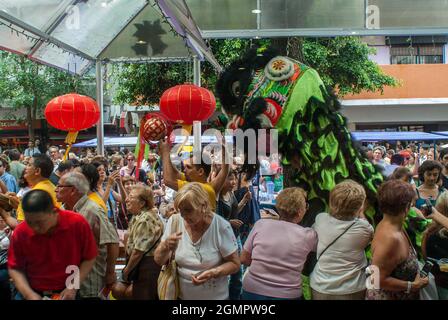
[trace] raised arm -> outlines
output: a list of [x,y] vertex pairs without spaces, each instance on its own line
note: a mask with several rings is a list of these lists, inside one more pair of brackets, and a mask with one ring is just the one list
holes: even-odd
[[159,149],[162,161],[163,169],[163,176],[165,185],[166,185],[172,189],[177,191],[178,189],[177,180],[180,180],[182,178],[181,174],[173,165],[170,158],[170,144],[167,137],[159,141]]
[[225,142],[224,138],[222,138],[223,140],[221,144],[222,151],[221,152],[222,159],[221,160],[222,162],[221,169],[214,179],[213,178],[210,182],[211,187],[212,186],[215,191],[217,195],[221,190],[226,180],[230,170],[230,165],[229,161],[225,161],[228,159],[232,159],[231,157],[227,157],[227,152],[225,146]]
[[448,217],[445,216],[438,211],[433,207],[433,213],[426,218],[431,219],[432,219],[439,224],[448,229]]
[[8,191],[8,190],[5,184],[1,179],[0,182],[0,189],[1,193],[2,193],[6,194]]
[[18,223],[18,221],[13,217],[12,217],[10,213],[5,211],[4,209],[0,208],[0,215],[8,226],[13,230],[17,227]]

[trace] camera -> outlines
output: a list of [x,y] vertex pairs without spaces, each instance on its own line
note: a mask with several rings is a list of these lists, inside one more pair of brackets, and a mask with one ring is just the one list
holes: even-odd
[[432,204],[430,200],[428,199],[426,199],[424,205],[422,205],[421,210],[424,216],[426,217],[432,214]]
[[434,265],[432,262],[427,260],[426,262],[425,260],[425,264],[420,272],[420,276],[423,277],[427,277],[431,270]]

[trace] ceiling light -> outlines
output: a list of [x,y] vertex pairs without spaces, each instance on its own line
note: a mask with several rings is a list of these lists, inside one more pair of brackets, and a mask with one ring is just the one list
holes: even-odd
[[251,11],[253,12],[252,13],[256,14],[260,14],[261,12],[261,10],[259,9],[255,9]]
[[107,7],[108,3],[106,2],[102,2],[101,5],[103,7]]

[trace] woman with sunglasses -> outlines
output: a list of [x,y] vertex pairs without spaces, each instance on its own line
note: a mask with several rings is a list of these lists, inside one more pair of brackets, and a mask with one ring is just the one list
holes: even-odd
[[[126,162],[126,165],[120,169],[120,176],[124,177],[125,176],[129,176],[136,177],[137,164],[136,161],[134,154],[130,153],[129,152],[125,158]],[[146,172],[142,169],[140,167],[139,172],[139,176],[138,180],[141,182],[146,184],[147,182]]]

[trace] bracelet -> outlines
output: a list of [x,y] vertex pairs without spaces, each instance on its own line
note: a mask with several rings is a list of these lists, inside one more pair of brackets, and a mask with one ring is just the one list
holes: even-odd
[[412,286],[412,282],[408,281],[407,282],[407,288],[406,292],[408,295],[411,291]]

